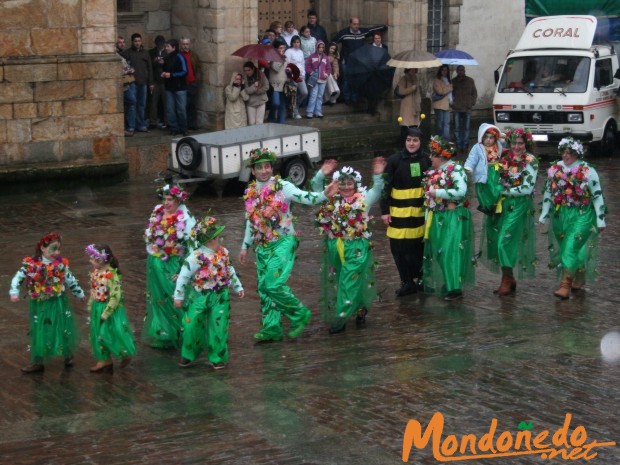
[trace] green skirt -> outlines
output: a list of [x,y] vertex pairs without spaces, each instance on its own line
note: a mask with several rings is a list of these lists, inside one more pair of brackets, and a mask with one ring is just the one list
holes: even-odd
[[535,213],[534,202],[532,196],[522,196],[520,197],[505,197],[502,201],[502,213],[485,217],[480,242],[480,246],[482,250],[482,261],[488,269],[494,272],[499,272],[501,267],[517,268],[518,278],[533,277],[537,266],[536,255]]
[[350,316],[363,308],[367,310],[377,295],[374,260],[370,241],[364,238],[345,240],[341,240],[340,252],[339,250],[338,239],[329,239],[325,238],[322,256],[320,307],[322,319],[331,322],[335,328],[344,325]]
[[598,246],[598,230],[595,209],[590,205],[588,208],[581,209],[573,207],[562,207],[552,212],[550,216],[551,223],[549,236],[550,268],[556,268],[559,276],[568,275],[574,278],[576,273],[590,281],[594,280],[597,276]]
[[486,183],[476,183],[475,185],[476,193],[480,208],[484,210],[494,210],[503,190],[498,171],[495,169],[494,165],[489,165],[487,179]]
[[101,322],[101,316],[108,302],[93,301],[90,314],[90,340],[93,353],[96,360],[101,361],[109,360],[112,355],[119,357],[124,357],[136,355],[136,351],[132,329],[128,320],[124,306],[120,305],[105,321]]
[[145,323],[143,331],[143,338],[153,347],[161,348],[180,347],[181,336],[183,310],[174,307],[173,297],[175,286],[175,277],[180,271],[183,258],[176,256],[171,256],[165,261],[150,254],[147,259],[146,286],[146,310]]
[[55,356],[69,357],[75,353],[79,342],[79,335],[74,315],[67,295],[63,294],[57,297],[42,301],[30,300],[30,354],[32,363],[43,363]]
[[473,224],[470,211],[464,207],[460,206],[453,210],[448,210],[441,212],[434,212],[429,228],[428,237],[425,241],[423,267],[424,289],[427,293],[444,296],[449,292],[461,290],[465,287],[473,285],[475,280],[475,246]]

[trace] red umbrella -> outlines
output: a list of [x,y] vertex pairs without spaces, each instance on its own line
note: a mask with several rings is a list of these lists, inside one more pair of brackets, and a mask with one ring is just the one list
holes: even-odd
[[283,62],[285,57],[280,54],[271,44],[251,44],[242,47],[236,51],[232,53],[233,56],[237,56],[248,59],[261,60],[272,62],[276,61],[279,62]]

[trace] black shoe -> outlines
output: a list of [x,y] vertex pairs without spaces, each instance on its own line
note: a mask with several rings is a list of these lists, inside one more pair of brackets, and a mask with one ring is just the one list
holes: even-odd
[[216,363],[212,363],[212,366],[214,370],[220,370],[226,368],[226,363],[224,362],[220,362]]
[[21,372],[24,373],[28,373],[26,374],[40,372],[44,371],[44,365],[39,363],[33,363],[29,365],[21,368]]
[[398,297],[407,296],[405,295],[415,294],[417,291],[417,285],[413,283],[409,282],[406,283],[404,282],[401,283],[401,288],[399,288],[396,292],[396,296]]
[[366,316],[368,312],[369,311],[365,308],[363,307],[358,310],[356,318],[356,325],[357,327],[361,327],[365,325],[366,321]]
[[189,366],[190,365],[192,361],[183,357],[179,360],[178,364],[180,367],[185,368]]
[[70,368],[73,367],[74,363],[74,361],[73,356],[69,356],[64,359],[64,365],[66,368]]
[[448,292],[446,296],[445,295],[444,300],[448,301],[452,301],[462,299],[463,295],[462,291],[458,290]]
[[346,328],[346,323],[345,325],[339,326],[331,326],[329,329],[329,334],[337,334],[345,332]]

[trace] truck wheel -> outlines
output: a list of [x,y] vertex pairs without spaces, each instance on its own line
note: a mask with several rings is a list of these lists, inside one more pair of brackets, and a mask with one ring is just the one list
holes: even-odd
[[607,123],[607,124],[603,133],[601,141],[597,144],[597,148],[600,155],[607,157],[611,157],[613,155],[616,145],[616,126],[615,122],[611,121]]
[[199,166],[202,160],[199,142],[189,136],[179,141],[176,148],[176,156],[180,166],[186,170],[194,170]]
[[300,187],[304,185],[307,179],[308,173],[308,167],[302,159],[293,159],[287,163],[283,171],[284,177],[286,179],[290,179],[290,181],[298,187]]

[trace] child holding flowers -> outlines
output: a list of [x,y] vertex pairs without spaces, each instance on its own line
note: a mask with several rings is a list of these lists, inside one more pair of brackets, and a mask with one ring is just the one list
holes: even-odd
[[496,208],[496,214],[485,218],[481,243],[486,252],[483,256],[483,261],[492,272],[501,268],[502,278],[499,288],[493,292],[501,296],[513,295],[516,289],[516,281],[513,275],[513,268],[517,266],[519,277],[533,277],[536,265],[535,248],[534,207],[533,194],[538,172],[538,161],[531,151],[534,147],[530,129],[517,128],[507,130],[506,139],[509,148],[503,152],[499,164],[499,176],[502,187],[502,192]]
[[143,334],[152,347],[159,348],[177,347],[180,342],[180,336],[182,325],[182,311],[174,307],[172,298],[175,287],[175,281],[188,250],[187,240],[190,232],[196,221],[185,205],[188,193],[178,186],[166,185],[157,191],[163,203],[156,206],[151,215],[145,234],[146,249],[148,254],[146,280],[146,316]]
[[455,150],[453,146],[440,136],[433,136],[428,144],[432,168],[425,173],[425,205],[427,213],[426,221],[423,274],[425,292],[444,296],[445,300],[451,301],[463,298],[463,287],[474,283],[474,237],[473,226],[467,200],[467,177],[464,168],[451,160]]
[[[224,229],[214,217],[206,216],[195,225],[190,234],[195,249],[186,259],[177,280],[174,296],[174,307],[183,308],[183,301],[188,303],[183,323],[182,344],[182,355],[178,366],[187,367],[199,356],[206,345],[208,358],[215,370],[224,368],[228,360],[228,336],[230,309],[229,286],[243,299],[244,290],[230,261],[228,250],[221,245],[218,237]],[[188,293],[186,297],[186,286],[189,282]]]
[[133,333],[124,308],[124,294],[121,287],[121,276],[118,259],[114,255],[107,244],[90,244],[84,249],[94,270],[90,273],[91,291],[87,306],[90,311],[90,340],[93,353],[97,362],[89,371],[94,372],[112,372],[113,366],[112,355],[122,358],[121,367],[126,367],[130,362],[132,357],[136,352]]
[[70,271],[68,260],[60,256],[61,238],[57,233],[50,233],[41,238],[36,246],[34,255],[24,259],[21,267],[11,281],[10,297],[12,302],[19,302],[19,286],[25,281],[30,300],[30,351],[31,363],[20,370],[25,373],[43,372],[45,362],[55,356],[63,356],[65,367],[69,368],[73,366],[73,355],[79,341],[76,324],[72,309],[65,291],[67,287],[75,297],[84,300],[84,293],[77,280]]
[[605,220],[606,210],[601,184],[596,170],[582,159],[584,152],[583,144],[569,136],[561,140],[558,147],[558,151],[562,159],[553,163],[548,169],[541,214],[538,222],[544,224],[547,218],[551,218],[551,224],[549,237],[550,267],[556,268],[561,279],[560,287],[553,294],[563,300],[569,298],[571,290],[576,291],[582,289],[586,279],[594,279],[597,254],[598,233],[606,228]]
[[[344,167],[333,174],[333,180],[339,183],[338,193],[328,199],[318,212],[316,222],[321,234],[326,237],[321,270],[321,316],[332,323],[328,333],[335,334],[345,331],[347,322],[352,314],[356,312],[356,326],[363,326],[369,308],[376,295],[376,288],[371,240],[371,233],[368,228],[370,207],[380,199],[384,187],[383,172],[387,161],[381,157],[376,157],[372,163],[373,187],[368,191],[361,183],[361,174],[350,167]],[[336,168],[336,161],[331,159],[325,161],[311,182],[314,192],[323,191],[324,181]]]

